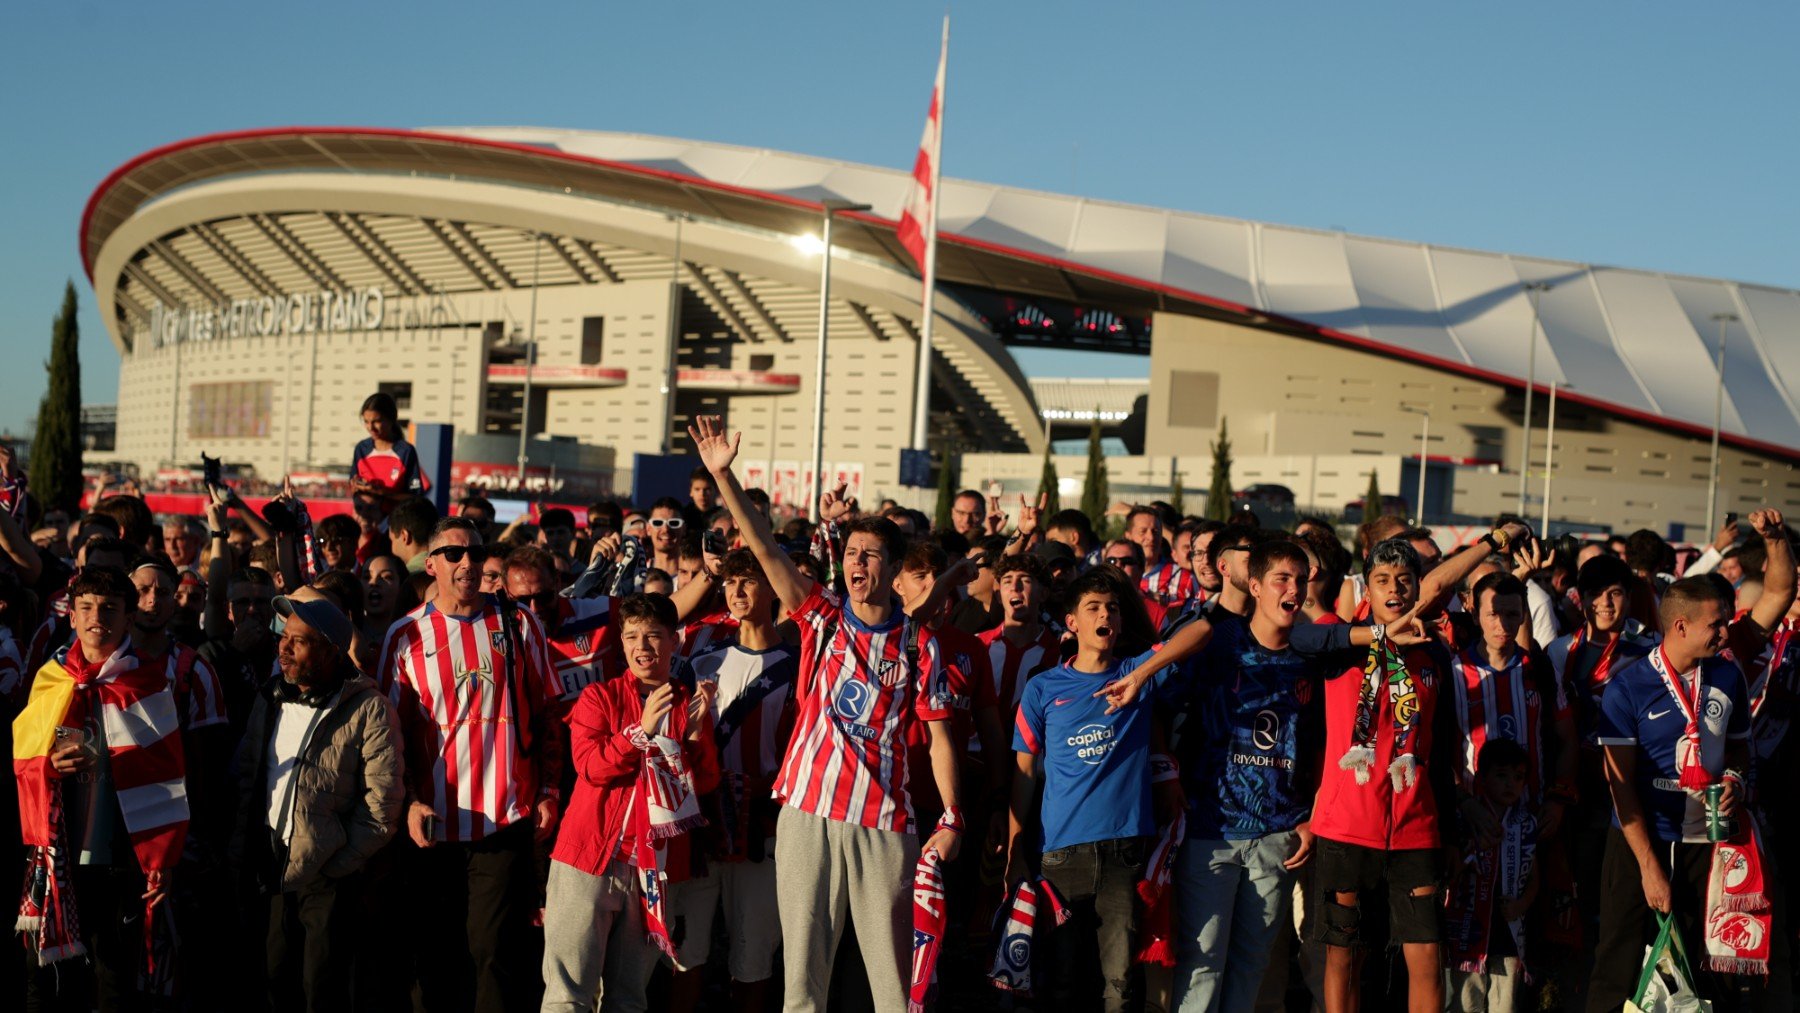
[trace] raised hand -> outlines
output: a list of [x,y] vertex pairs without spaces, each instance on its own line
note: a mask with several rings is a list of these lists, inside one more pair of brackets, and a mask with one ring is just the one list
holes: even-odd
[[1513,575],[1521,579],[1525,579],[1542,569],[1553,565],[1557,555],[1554,550],[1546,551],[1544,544],[1536,539],[1529,538],[1515,547]]
[[672,709],[676,683],[666,682],[651,692],[643,705],[641,727],[646,735],[654,736],[660,734],[662,723]]
[[1029,505],[1022,493],[1019,498],[1019,517],[1016,529],[1020,535],[1028,537],[1038,531],[1042,520],[1042,514],[1047,506],[1048,493],[1040,493],[1035,506]]
[[1784,527],[1784,518],[1780,511],[1772,508],[1766,508],[1751,513],[1748,519],[1753,529],[1761,538],[1768,539],[1781,537],[1785,534]]
[[741,431],[727,440],[721,417],[714,415],[697,416],[694,424],[688,426],[688,431],[704,466],[716,475],[730,469],[738,453],[742,437]]
[[609,561],[616,558],[622,544],[622,537],[618,532],[612,532],[594,541],[590,557],[590,566],[604,559]]
[[826,490],[821,496],[819,506],[819,515],[822,522],[836,522],[851,514],[855,501],[847,496],[848,484],[840,481],[834,488]]
[[985,519],[985,529],[987,535],[991,536],[1001,533],[1004,529],[1008,517],[1000,507],[1000,496],[988,496],[988,507]]

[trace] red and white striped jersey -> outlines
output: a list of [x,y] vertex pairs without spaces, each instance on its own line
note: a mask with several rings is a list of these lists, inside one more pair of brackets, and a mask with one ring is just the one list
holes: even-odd
[[[187,732],[228,722],[222,685],[212,667],[192,648],[171,640],[174,664],[171,672],[174,697],[178,707],[181,726]],[[142,663],[154,666],[166,665],[169,659],[165,656],[145,656]]]
[[604,596],[584,598],[559,598],[555,600],[560,622],[555,633],[547,635],[548,649],[557,687],[556,698],[565,705],[572,704],[586,686],[606,680],[625,672],[625,665],[617,627],[613,620],[612,599]]
[[918,675],[910,674],[903,642],[906,625],[897,607],[889,623],[879,628],[863,625],[850,611],[829,603],[818,584],[791,617],[801,633],[800,661],[796,692],[799,715],[774,788],[774,797],[815,816],[896,832],[915,832],[908,780],[907,746],[914,721],[949,720],[949,699],[934,637],[921,633]]
[[714,737],[719,752],[720,768],[724,773],[743,774],[754,779],[771,779],[780,765],[785,743],[777,732],[782,712],[788,705],[798,665],[798,653],[784,644],[764,651],[752,651],[735,643],[694,658],[692,665],[697,681],[716,681],[718,685]]
[[1148,598],[1167,607],[1179,606],[1195,599],[1201,599],[1205,597],[1192,571],[1180,568],[1172,561],[1167,561],[1147,570],[1140,582],[1140,591]]
[[[391,696],[394,677],[396,671],[393,654],[396,632],[408,627],[424,615],[430,605],[420,604],[393,622],[384,636],[374,677],[381,692]],[[279,673],[278,660],[274,670]]]
[[[543,769],[557,753],[550,736],[534,734],[537,718],[548,713],[560,691],[538,619],[527,610],[515,609],[520,645],[507,644],[499,604],[490,598],[478,614],[466,618],[449,616],[431,606],[394,625],[383,655],[392,658],[391,697],[398,711],[407,747],[407,779],[417,799],[432,806],[437,818],[435,841],[476,841],[515,821],[530,818],[537,799],[555,790],[554,771]],[[509,659],[519,664],[510,693],[504,681],[514,668]]]
[[1026,683],[1031,677],[1060,663],[1060,640],[1050,629],[1043,629],[1035,640],[1019,645],[1006,638],[1002,627],[984,632],[979,637],[987,647],[994,680],[997,701],[1002,710],[1002,725],[1010,730],[1013,724],[1012,715],[1019,703]]
[[735,644],[738,621],[726,612],[720,611],[705,616],[683,627],[678,654],[682,657],[691,658]]

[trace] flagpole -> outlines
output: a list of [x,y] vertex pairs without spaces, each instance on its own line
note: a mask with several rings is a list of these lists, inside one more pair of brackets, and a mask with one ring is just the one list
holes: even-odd
[[935,320],[934,301],[936,274],[939,191],[945,102],[945,81],[947,74],[947,54],[950,16],[946,15],[943,25],[936,95],[937,134],[934,155],[932,159],[923,285],[922,310],[923,319],[918,354],[914,420],[913,449],[928,450],[929,408],[931,381],[931,354]]

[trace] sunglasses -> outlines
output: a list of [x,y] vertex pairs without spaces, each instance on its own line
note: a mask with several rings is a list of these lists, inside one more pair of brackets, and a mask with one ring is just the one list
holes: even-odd
[[1125,556],[1104,557],[1104,562],[1120,567],[1138,565],[1138,561],[1135,557]]
[[678,517],[671,518],[652,518],[647,521],[648,525],[653,528],[662,528],[666,527],[671,530],[681,530],[685,525],[685,519]]
[[474,564],[478,565],[486,561],[490,555],[490,551],[486,546],[476,545],[467,546],[455,545],[447,545],[432,551],[429,555],[441,557],[452,566],[461,564],[465,556]]

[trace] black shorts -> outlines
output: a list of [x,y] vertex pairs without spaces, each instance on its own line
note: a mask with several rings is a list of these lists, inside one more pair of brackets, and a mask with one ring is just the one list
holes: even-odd
[[[1368,909],[1369,898],[1385,883],[1387,895],[1387,941],[1395,944],[1440,942],[1442,897],[1438,889],[1425,896],[1414,896],[1412,891],[1425,886],[1440,887],[1442,879],[1442,858],[1439,849],[1384,850],[1319,837],[1313,877],[1318,916],[1314,918],[1314,941],[1340,947],[1372,947],[1382,945],[1380,911]],[[1338,893],[1356,893],[1357,905],[1348,906],[1337,903]]]

